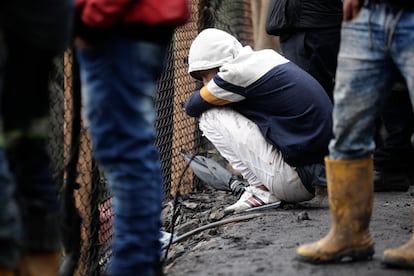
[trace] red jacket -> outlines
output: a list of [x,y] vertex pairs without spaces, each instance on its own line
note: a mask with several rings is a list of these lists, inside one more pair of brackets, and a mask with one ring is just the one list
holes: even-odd
[[190,13],[188,0],[101,0],[76,0],[76,19],[81,21],[90,27],[98,29],[110,29],[116,25],[126,25],[139,23],[151,26],[164,25],[175,27],[182,25],[189,19]]

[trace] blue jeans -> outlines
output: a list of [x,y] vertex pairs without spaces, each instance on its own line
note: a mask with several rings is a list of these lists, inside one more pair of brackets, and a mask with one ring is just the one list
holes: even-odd
[[0,147],[0,205],[0,268],[8,268],[12,269],[16,268],[19,260],[20,252],[22,230],[21,223],[21,218],[17,202],[15,196],[16,189],[14,179],[13,179],[9,169],[4,147]]
[[374,139],[375,125],[375,119],[383,107],[399,70],[406,82],[409,91],[412,105],[414,102],[414,11],[399,11],[391,8],[385,4],[366,4],[361,10],[358,16],[352,20],[343,24],[341,34],[341,41],[335,85],[333,118],[334,122],[333,130],[335,138],[331,141],[329,147],[331,159],[352,159],[367,158],[372,154],[375,147]]
[[115,218],[112,248],[113,257],[108,270],[109,275],[152,275],[153,265],[160,260],[161,252],[160,237],[162,198],[162,182],[158,150],[155,146],[156,135],[154,125],[156,116],[155,105],[156,81],[162,71],[167,46],[149,42],[130,40],[118,37],[113,37],[95,49],[78,49],[77,54],[80,66],[84,109],[92,137],[94,157],[105,171],[113,197],[113,210]]

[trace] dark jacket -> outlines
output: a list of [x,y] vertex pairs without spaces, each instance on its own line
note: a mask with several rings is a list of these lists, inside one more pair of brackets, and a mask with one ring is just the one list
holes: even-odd
[[342,20],[342,10],[343,6],[341,0],[270,0],[266,23],[266,30],[268,34],[275,35],[280,35],[284,32],[291,31],[295,29],[322,28],[340,27]]

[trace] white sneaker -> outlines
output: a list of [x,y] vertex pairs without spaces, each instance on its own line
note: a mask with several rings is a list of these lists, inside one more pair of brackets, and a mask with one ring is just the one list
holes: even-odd
[[245,191],[237,202],[233,204],[224,209],[225,214],[241,212],[249,209],[254,208],[273,203],[279,202],[281,201],[268,191],[263,190],[258,188],[254,186],[245,187]]

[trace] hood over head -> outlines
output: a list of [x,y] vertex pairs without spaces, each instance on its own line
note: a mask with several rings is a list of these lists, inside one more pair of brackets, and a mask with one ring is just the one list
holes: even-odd
[[190,47],[188,60],[189,64],[188,72],[192,77],[199,79],[193,72],[211,69],[220,67],[224,64],[234,59],[243,47],[239,41],[235,37],[224,31],[213,28],[208,28],[199,33],[199,34],[195,39]]

